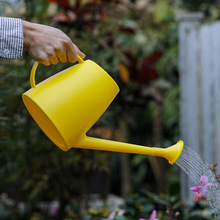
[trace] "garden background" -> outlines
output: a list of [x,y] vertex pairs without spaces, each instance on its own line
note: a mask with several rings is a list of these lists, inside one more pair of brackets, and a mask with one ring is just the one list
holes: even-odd
[[[0,219],[103,219],[114,218],[119,220],[130,219],[149,218],[152,211],[157,209],[157,219],[213,219],[212,214],[205,200],[194,201],[190,204],[185,204],[180,197],[180,186],[179,170],[176,165],[171,166],[165,159],[147,156],[77,149],[72,149],[67,152],[63,152],[54,145],[37,126],[25,108],[21,98],[22,93],[29,89],[29,76],[33,61],[24,51],[22,60],[16,61],[3,61],[0,65],[0,139]],[[24,1],[0,1],[0,15],[18,17],[33,22],[54,26],[64,31],[86,55],[86,59],[93,60],[106,70],[117,82],[121,91],[105,113],[88,133],[92,136],[149,146],[158,146],[167,147],[179,141],[179,89],[177,23],[175,19],[176,14],[192,11],[199,11],[204,13],[206,22],[219,19],[219,0],[206,1],[172,0],[110,0],[106,1],[96,0],[28,0]],[[37,83],[54,74],[72,65],[59,63],[55,66],[46,67],[40,64],[37,73]],[[124,210],[124,214],[118,215],[120,210]],[[115,216],[109,215],[115,210]]]

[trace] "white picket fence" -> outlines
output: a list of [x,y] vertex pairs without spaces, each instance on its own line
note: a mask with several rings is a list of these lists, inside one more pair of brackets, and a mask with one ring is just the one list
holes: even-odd
[[[178,32],[179,36],[179,65],[181,94],[180,97],[180,119],[181,137],[187,146],[195,150],[204,159],[210,164],[218,161],[220,167],[220,21],[210,23],[202,24],[202,14],[197,13],[193,14],[178,15],[177,19],[179,23],[179,28]],[[186,201],[190,202],[192,199],[192,193],[188,190],[193,184],[185,174],[181,173],[181,178],[182,198]]]

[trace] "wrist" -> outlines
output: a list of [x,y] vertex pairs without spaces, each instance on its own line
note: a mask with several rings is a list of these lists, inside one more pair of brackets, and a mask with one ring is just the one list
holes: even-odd
[[27,21],[23,21],[23,47],[24,49],[28,49],[31,43],[32,34],[31,34],[33,30],[33,26],[32,23],[31,23]]

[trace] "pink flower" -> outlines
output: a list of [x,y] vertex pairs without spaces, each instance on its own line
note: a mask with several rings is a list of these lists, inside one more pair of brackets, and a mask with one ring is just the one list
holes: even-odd
[[200,200],[204,199],[204,198],[201,192],[195,192],[193,200],[195,201],[193,202],[198,202]]
[[122,216],[125,212],[125,210],[119,210],[118,215],[118,216]]
[[208,168],[213,171],[215,172],[216,171],[217,163],[215,163],[210,165],[209,164]]
[[199,193],[201,189],[201,186],[194,186],[196,187],[191,187],[190,189],[191,191]]
[[149,220],[160,220],[156,218],[156,210],[153,210]]
[[[152,212],[149,220],[160,220],[156,218],[156,210],[153,210]],[[148,220],[146,219],[140,218],[139,220]]]
[[57,216],[59,214],[60,208],[61,207],[57,206],[52,209],[50,214],[52,215],[50,216]]
[[115,217],[115,212],[111,212],[109,216],[108,217],[108,218],[113,220]]
[[121,209],[117,212],[115,211],[111,212],[109,216],[108,217],[108,218],[113,220],[114,218],[115,220],[116,214],[118,216],[122,216],[125,212],[126,211]]
[[215,185],[211,183],[208,183],[208,177],[206,176],[201,176],[200,180],[200,184],[199,186],[191,187],[190,190],[194,192],[200,193],[204,196],[207,192],[208,191],[208,187],[213,186]]

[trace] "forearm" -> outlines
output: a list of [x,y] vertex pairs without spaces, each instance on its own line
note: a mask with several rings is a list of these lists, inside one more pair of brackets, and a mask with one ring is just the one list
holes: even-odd
[[16,18],[12,18],[0,17],[0,58],[7,59],[17,59],[21,57],[22,57],[23,49],[23,23],[21,19]]

